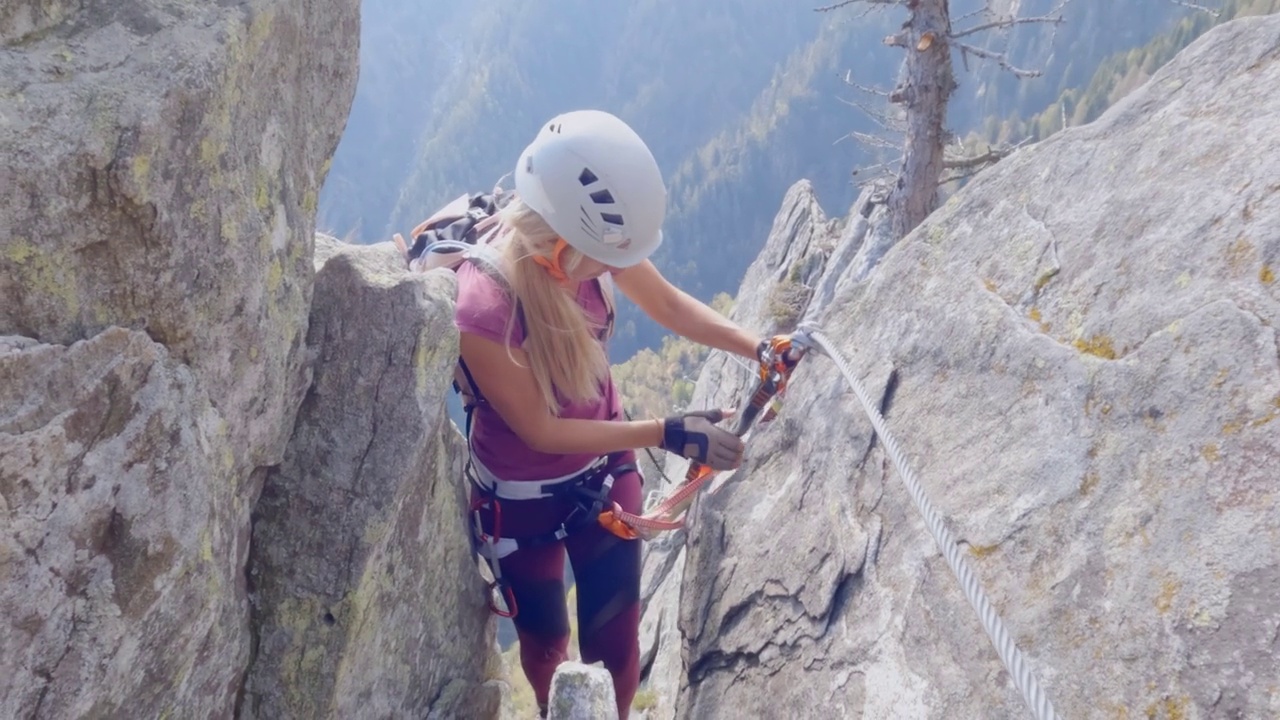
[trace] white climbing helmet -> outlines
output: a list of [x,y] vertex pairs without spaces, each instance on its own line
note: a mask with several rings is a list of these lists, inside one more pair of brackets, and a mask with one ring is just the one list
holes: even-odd
[[655,158],[635,131],[616,116],[596,109],[567,112],[549,120],[521,155],[515,171],[515,189],[524,202],[545,219],[566,243],[589,257],[612,267],[630,267],[649,257],[661,243],[666,204],[666,190]]

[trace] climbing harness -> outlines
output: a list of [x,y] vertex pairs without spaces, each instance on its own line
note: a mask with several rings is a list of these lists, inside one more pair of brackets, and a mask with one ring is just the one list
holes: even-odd
[[[500,560],[516,551],[561,541],[577,530],[590,525],[605,504],[616,478],[637,469],[633,463],[611,464],[609,455],[600,457],[578,472],[558,478],[539,481],[508,481],[497,478],[471,455],[466,462],[464,474],[475,490],[476,496],[470,507],[473,549],[485,562],[492,578],[486,578],[489,609],[499,616],[512,618],[519,612],[510,585],[502,575]],[[502,527],[503,501],[515,502],[551,498],[561,498],[573,501],[573,508],[554,530],[536,535],[511,536],[504,534]],[[482,514],[486,509],[490,512],[492,520],[490,532],[485,532]]]
[[960,549],[929,500],[911,467],[907,465],[904,454],[863,385],[852,372],[845,360],[820,330],[810,329],[806,334],[818,350],[832,359],[857,396],[913,501],[925,520],[932,535],[968,600],[978,615],[983,627],[1028,707],[1038,720],[1052,720],[1057,717],[1052,705],[995,609],[991,605],[978,580],[962,557]]
[[[779,409],[778,401],[784,392],[796,367],[812,345],[807,333],[798,332],[788,336],[776,336],[763,342],[759,353],[760,361],[756,380],[747,404],[739,416],[733,433],[744,440],[757,421],[770,421]],[[669,496],[657,502],[653,508],[642,515],[626,512],[616,502],[599,514],[599,523],[615,535],[624,539],[652,539],[657,533],[678,529],[684,526],[683,516],[698,492],[718,474],[708,465],[691,459],[683,481]]]

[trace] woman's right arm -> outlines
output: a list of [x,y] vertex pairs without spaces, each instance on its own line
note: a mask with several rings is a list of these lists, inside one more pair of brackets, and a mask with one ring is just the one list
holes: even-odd
[[662,447],[664,430],[662,420],[622,421],[567,419],[554,416],[545,405],[540,394],[526,354],[520,349],[507,347],[469,332],[461,332],[460,349],[463,360],[484,397],[523,442],[535,451],[551,454],[605,454],[647,447]]

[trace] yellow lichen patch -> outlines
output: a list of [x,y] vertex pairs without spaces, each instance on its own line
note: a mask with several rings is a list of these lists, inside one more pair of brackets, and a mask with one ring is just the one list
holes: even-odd
[[970,544],[968,548],[970,554],[979,559],[987,557],[994,553],[998,549],[998,545],[974,545]]
[[984,286],[989,292],[996,293],[997,291],[997,287],[994,281],[990,279],[984,279],[983,282]]
[[200,556],[203,561],[207,563],[213,561],[212,532],[211,527],[207,527],[200,533],[200,540],[201,544],[200,551]]
[[1032,307],[1028,314],[1029,319],[1038,324],[1042,332],[1048,332],[1050,328],[1050,324],[1042,320],[1042,315],[1038,308]]
[[1250,424],[1251,427],[1259,427],[1267,424],[1280,417],[1280,410],[1274,410],[1263,416],[1254,420]]
[[1060,268],[1050,268],[1038,276],[1034,284],[1035,291],[1038,292],[1044,288],[1050,281],[1054,277],[1060,272]]
[[284,274],[284,270],[281,261],[276,257],[272,257],[267,276],[267,284],[268,292],[273,295],[277,294],[283,282]]
[[1146,717],[1150,720],[1185,720],[1187,716],[1186,710],[1187,698],[1183,697],[1167,698],[1149,705],[1146,709]]
[[1191,282],[1192,278],[1190,271],[1183,271],[1175,280],[1176,287],[1183,288],[1188,287]]
[[140,190],[146,186],[150,171],[150,157],[141,154],[133,157],[132,166],[132,174],[134,182]]
[[309,214],[315,213],[317,206],[317,196],[314,189],[308,189],[304,194],[302,201],[302,206],[305,212]]
[[1220,454],[1218,446],[1214,443],[1210,443],[1202,447],[1201,454],[1204,459],[1210,462],[1215,462],[1220,459]]
[[1100,480],[1100,476],[1095,472],[1091,471],[1085,475],[1081,482],[1079,492],[1081,496],[1088,496],[1097,486]]
[[268,180],[265,176],[259,175],[257,179],[255,198],[255,204],[259,211],[266,212],[270,207],[270,189]]
[[1264,264],[1261,268],[1259,274],[1259,279],[1263,284],[1270,285],[1275,281],[1275,272],[1269,264]]
[[274,27],[275,15],[274,11],[266,11],[255,15],[250,25],[247,47],[248,57],[256,57],[267,40],[271,37]]
[[80,310],[80,300],[74,278],[69,278],[59,262],[60,255],[46,252],[23,237],[13,237],[4,249],[4,257],[17,265],[17,283],[23,288],[23,295],[37,295],[60,301],[67,315],[77,315]]
[[1158,612],[1165,615],[1172,607],[1175,596],[1180,588],[1180,584],[1175,578],[1169,577],[1162,582],[1160,591],[1155,600],[1155,606]]
[[1252,263],[1256,251],[1252,243],[1243,238],[1239,238],[1228,246],[1225,252],[1226,258],[1232,269],[1237,271],[1241,270],[1246,266]]
[[24,238],[20,237],[14,237],[4,249],[6,259],[19,264],[24,263],[34,256],[39,252],[37,248]]
[[1115,360],[1117,356],[1111,337],[1104,335],[1095,335],[1087,339],[1083,338],[1076,339],[1072,344],[1079,352],[1110,360]]
[[233,243],[239,240],[237,225],[229,214],[224,217],[220,227],[221,239],[226,242]]
[[211,137],[204,137],[200,143],[200,158],[202,163],[206,165],[212,166],[223,153],[223,149],[221,145]]

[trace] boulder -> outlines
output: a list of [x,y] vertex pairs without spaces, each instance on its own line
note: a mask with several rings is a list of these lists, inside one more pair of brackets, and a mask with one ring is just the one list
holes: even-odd
[[316,198],[354,95],[359,34],[358,0],[255,0],[239,3],[75,3],[22,0],[0,13],[0,158],[0,227],[6,228],[0,253],[0,333],[27,336],[48,344],[69,345],[114,325],[142,331],[187,365],[228,424],[236,466],[228,481],[249,487],[252,469],[279,461],[304,381],[301,368],[312,276],[311,259]]
[[553,676],[548,705],[547,720],[599,720],[618,717],[617,705],[611,674],[601,666],[568,661],[558,666]]
[[228,425],[189,369],[142,332],[113,328],[65,347],[12,336],[0,338],[0,618],[0,716],[11,718],[98,717],[228,717],[231,713],[249,651],[243,584],[249,508],[228,480],[235,459]]
[[307,345],[315,357],[314,374],[281,466],[270,469],[255,513],[249,570],[256,651],[240,716],[262,718],[496,717],[499,703],[495,626],[468,538],[462,466],[465,444],[444,410],[458,348],[452,320],[455,277],[447,270],[409,275],[391,243],[350,247],[323,236]]
[[[1209,32],[1096,122],[1059,133],[984,172],[871,267],[853,262],[845,279],[816,318],[868,390],[1045,692],[1063,717],[1269,717],[1280,713],[1280,517],[1274,468],[1280,463],[1280,356],[1275,329],[1280,322],[1280,134],[1280,16],[1236,20]],[[693,506],[678,617],[684,675],[675,714],[680,717],[771,716],[804,707],[807,714],[848,717],[1013,717],[1029,713],[850,390],[830,359],[812,356],[797,372],[780,420],[753,440],[739,479]]]

